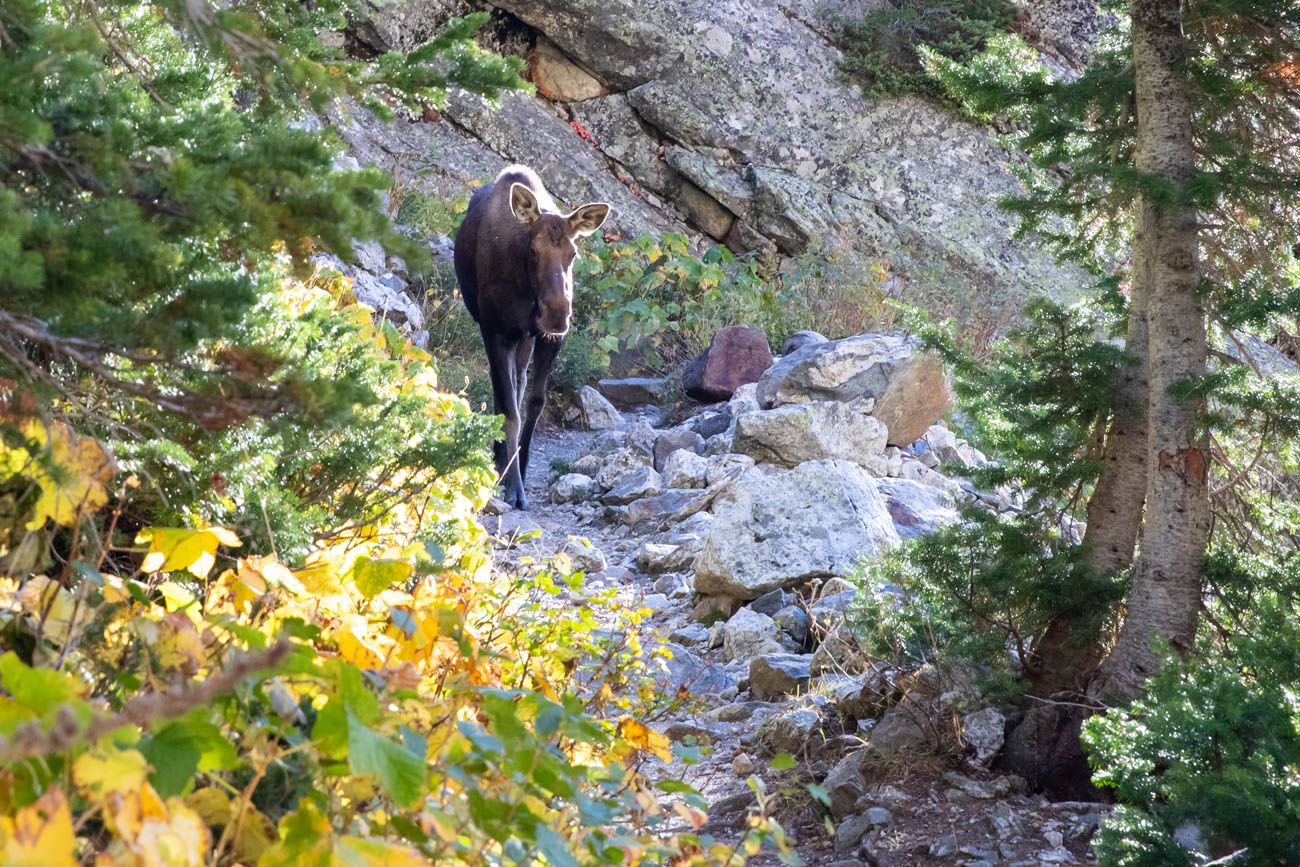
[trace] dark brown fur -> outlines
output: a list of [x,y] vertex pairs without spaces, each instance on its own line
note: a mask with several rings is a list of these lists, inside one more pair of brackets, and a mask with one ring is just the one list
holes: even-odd
[[[545,404],[549,376],[569,324],[572,306],[572,265],[577,253],[575,238],[595,232],[610,212],[608,204],[588,203],[568,214],[560,214],[538,176],[527,167],[510,166],[474,194],[455,241],[455,268],[463,300],[481,329],[488,360],[496,413],[504,417],[504,440],[495,445],[496,469],[505,486],[505,500],[513,507],[527,509],[523,483],[532,433]],[[530,358],[533,362],[531,384],[528,373]],[[527,393],[526,403],[521,407],[521,396]]]

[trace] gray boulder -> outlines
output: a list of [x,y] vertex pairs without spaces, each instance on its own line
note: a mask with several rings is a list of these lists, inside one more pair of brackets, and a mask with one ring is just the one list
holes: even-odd
[[745,414],[737,419],[732,448],[737,453],[751,457],[757,461],[791,467],[807,461],[826,459],[845,459],[861,465],[884,450],[887,436],[887,426],[872,415],[873,400],[855,400],[850,402],[818,401]]
[[750,665],[749,678],[749,688],[754,697],[761,700],[769,701],[784,695],[792,694],[809,683],[810,677],[809,669],[810,655],[784,653],[770,653],[754,657]]
[[825,460],[808,462],[790,470],[765,473],[756,468],[747,471],[716,497],[713,509],[716,519],[709,527],[703,549],[695,562],[697,591],[707,594],[720,594],[751,599],[771,590],[815,577],[846,574],[861,556],[872,556],[901,543],[873,477],[848,461]]
[[758,382],[756,392],[758,403],[765,408],[815,401],[848,401],[868,397],[876,400],[872,413],[888,427],[888,443],[904,447],[922,436],[928,428],[951,409],[952,399],[942,362],[932,354],[923,352],[918,338],[896,334],[866,334],[807,346],[783,358],[769,369]]
[[572,571],[590,574],[603,571],[607,565],[606,557],[600,549],[595,547],[588,539],[570,536],[566,541],[559,553],[567,559],[572,567]]
[[799,708],[782,713],[771,720],[767,733],[767,740],[773,750],[779,753],[788,753],[792,754],[804,752],[817,737],[821,726],[821,720],[819,714],[811,708]]
[[666,378],[635,377],[620,379],[606,379],[598,381],[596,385],[597,390],[616,406],[624,409],[628,409],[639,406],[658,403],[666,397],[671,388],[670,381]]
[[691,449],[676,449],[664,461],[661,477],[663,485],[668,488],[698,488],[706,486],[709,464],[708,460]]
[[897,531],[902,539],[910,539],[935,532],[943,527],[956,523],[961,519],[954,498],[946,491],[920,482],[899,478],[883,478],[878,480],[878,486]]
[[578,399],[586,426],[592,430],[608,430],[620,428],[625,424],[622,414],[598,391],[590,386],[581,386],[578,391]]
[[973,759],[977,765],[987,767],[1000,751],[1004,743],[1006,720],[1005,716],[995,708],[990,707],[967,714],[962,719],[962,738],[974,753]]
[[656,469],[662,471],[670,455],[679,450],[687,450],[696,454],[702,454],[704,449],[704,440],[698,433],[687,427],[678,427],[657,434],[654,440],[653,449],[654,465]]
[[781,348],[781,355],[785,356],[798,351],[809,345],[814,345],[827,342],[828,338],[815,330],[801,330],[795,332],[786,338]]
[[620,481],[602,497],[602,502],[611,505],[627,505],[637,500],[658,495],[661,491],[660,477],[653,467],[641,466],[622,477]]
[[622,447],[612,451],[606,459],[603,467],[596,475],[595,480],[599,489],[607,491],[614,488],[630,475],[643,467],[647,467],[651,463],[648,455],[640,449],[626,447]]

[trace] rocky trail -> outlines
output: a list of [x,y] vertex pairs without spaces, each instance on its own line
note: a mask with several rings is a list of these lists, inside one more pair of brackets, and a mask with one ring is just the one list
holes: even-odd
[[[953,663],[904,665],[868,657],[853,633],[855,585],[844,578],[853,562],[957,518],[956,502],[982,493],[934,469],[943,451],[943,466],[984,458],[934,421],[947,407],[933,396],[944,380],[906,339],[866,335],[793,351],[727,402],[700,408],[674,426],[661,426],[660,414],[651,391],[630,402],[623,383],[601,384],[626,407],[621,412],[594,389],[585,389],[573,418],[604,430],[547,429],[535,438],[527,491],[532,508],[488,517],[502,560],[519,566],[544,562],[563,551],[589,592],[613,590],[626,605],[650,609],[648,624],[667,658],[655,660],[657,687],[682,699],[653,725],[675,743],[698,750],[699,761],[651,767],[651,777],[684,781],[702,792],[711,805],[708,833],[736,840],[758,803],[749,778],[756,776],[805,863],[849,865],[1043,865],[1090,863],[1086,847],[1106,808],[1094,803],[1053,803],[1025,791],[1024,781],[992,770],[1008,719],[980,696],[978,669]],[[896,430],[920,423],[926,434],[906,449],[887,445],[885,417]],[[837,400],[793,396],[802,381],[841,382]],[[785,393],[792,403],[762,410],[758,396]]]

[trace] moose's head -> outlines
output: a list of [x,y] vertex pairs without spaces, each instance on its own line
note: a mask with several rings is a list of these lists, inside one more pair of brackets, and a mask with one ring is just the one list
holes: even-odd
[[541,210],[535,193],[524,184],[514,183],[511,187],[510,204],[513,214],[527,229],[530,241],[527,265],[529,285],[535,290],[534,325],[541,334],[552,337],[562,336],[568,331],[572,307],[572,265],[577,254],[576,239],[595,233],[608,217],[610,206],[604,203],[590,203],[582,205],[567,215]]

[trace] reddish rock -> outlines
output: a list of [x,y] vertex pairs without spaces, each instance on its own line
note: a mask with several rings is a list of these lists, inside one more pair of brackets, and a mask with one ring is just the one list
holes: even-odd
[[708,349],[691,364],[683,374],[683,386],[687,395],[702,402],[713,402],[729,399],[740,386],[756,382],[774,361],[765,332],[761,328],[746,326],[727,326],[716,333]]

